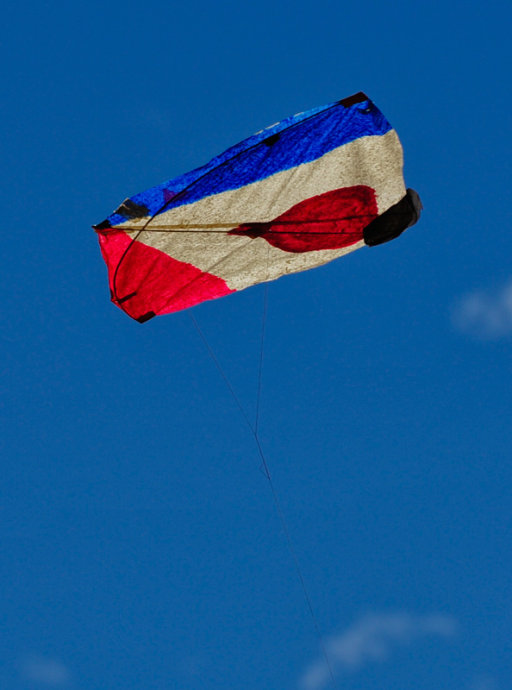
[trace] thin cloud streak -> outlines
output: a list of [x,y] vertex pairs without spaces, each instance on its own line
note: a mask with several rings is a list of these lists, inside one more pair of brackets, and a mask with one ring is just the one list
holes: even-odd
[[493,340],[511,335],[512,331],[512,281],[496,291],[486,290],[476,290],[462,297],[454,309],[452,315],[452,321],[455,328],[474,337],[485,340]]
[[61,688],[68,687],[71,682],[71,674],[69,670],[66,666],[56,659],[44,657],[30,657],[24,661],[22,668],[22,675],[25,680],[38,685],[50,688]]
[[[419,638],[429,636],[452,638],[457,632],[457,623],[452,617],[439,614],[423,616],[416,616],[406,613],[391,613],[389,614],[371,614],[361,617],[343,633],[327,640],[326,649],[333,671],[337,674],[356,671],[368,663],[386,661],[396,647],[410,644]],[[305,672],[300,680],[301,690],[322,690],[330,681],[330,673],[323,659],[317,659]]]

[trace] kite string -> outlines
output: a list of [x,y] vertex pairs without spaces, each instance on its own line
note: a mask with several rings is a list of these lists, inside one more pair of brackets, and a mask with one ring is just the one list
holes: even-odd
[[271,490],[274,506],[284,534],[288,549],[293,561],[317,638],[319,646],[328,669],[332,686],[336,689],[336,683],[332,665],[325,645],[320,627],[305,580],[280,500],[271,475],[268,462],[264,453],[258,431],[263,360],[264,340],[268,308],[268,283],[265,287],[262,326],[262,333],[260,345],[260,355],[256,411],[256,417],[254,427],[252,424],[211,346],[193,314],[189,311],[192,322],[208,352],[253,436],[262,464],[263,469]]
[[258,435],[258,430],[260,406],[262,379],[265,334],[268,309],[268,286],[269,270],[270,244],[267,243],[266,272],[263,299],[263,307],[261,331],[259,365],[257,391],[255,417],[254,434],[257,438]]
[[189,309],[189,315],[195,328],[199,335],[208,352],[221,376],[236,404],[251,432],[254,436],[254,429],[243,407],[223,369],[208,341],[204,333],[200,327],[195,317]]

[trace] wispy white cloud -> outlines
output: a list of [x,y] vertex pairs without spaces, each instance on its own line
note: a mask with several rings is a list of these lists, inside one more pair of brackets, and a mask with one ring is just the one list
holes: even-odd
[[[387,660],[397,646],[410,644],[420,637],[435,636],[446,638],[452,637],[457,632],[457,623],[452,617],[440,614],[421,616],[398,612],[394,613],[365,615],[355,621],[353,625],[339,635],[326,640],[325,649],[334,674],[356,671],[367,663]],[[303,690],[322,690],[330,682],[330,672],[324,659],[319,658],[307,668],[300,680],[300,685]]]
[[39,656],[33,656],[25,659],[22,664],[21,670],[23,679],[37,685],[49,688],[65,688],[70,686],[71,682],[71,674],[68,668],[61,662],[57,659]]
[[497,290],[476,290],[462,297],[453,309],[452,318],[453,323],[456,328],[475,337],[482,339],[498,339],[512,334],[512,280]]

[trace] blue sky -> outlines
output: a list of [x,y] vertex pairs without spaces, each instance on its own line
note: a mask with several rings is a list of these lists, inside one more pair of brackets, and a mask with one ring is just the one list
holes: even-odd
[[[426,210],[419,224],[396,241],[270,284],[259,432],[339,689],[504,690],[512,686],[511,640],[511,371],[512,315],[510,151],[510,4],[505,2],[345,3],[323,0],[274,3],[91,2],[20,2],[6,10],[2,54],[3,326],[0,340],[2,381],[1,426],[0,686],[6,690],[129,690],[137,688],[327,690],[318,642],[252,438],[185,311],[137,325],[109,302],[105,268],[90,224],[101,221],[126,197],[204,163],[231,144],[288,115],[365,90],[397,129],[404,147],[406,183],[420,192]],[[258,287],[193,309],[251,419],[255,410],[263,287]]]

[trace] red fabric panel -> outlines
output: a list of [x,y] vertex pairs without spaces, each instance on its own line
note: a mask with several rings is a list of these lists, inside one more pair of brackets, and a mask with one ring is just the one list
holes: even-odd
[[174,312],[197,304],[203,301],[223,296],[233,292],[221,278],[204,272],[190,264],[176,260],[159,250],[135,241],[122,231],[107,230],[98,234],[103,256],[108,268],[109,280],[112,296],[112,301],[133,318],[138,319],[152,311],[156,315]]
[[363,239],[363,230],[378,214],[375,192],[371,187],[360,185],[333,190],[307,199],[297,204],[272,221],[264,223],[243,224],[228,234],[245,235],[253,238],[262,237],[272,245],[284,251],[298,253],[315,250],[336,249],[352,245]]

